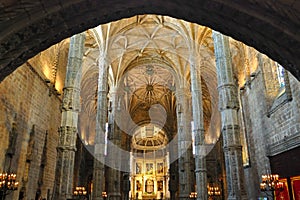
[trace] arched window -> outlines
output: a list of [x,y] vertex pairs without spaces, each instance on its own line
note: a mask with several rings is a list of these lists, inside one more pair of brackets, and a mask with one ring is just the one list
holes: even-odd
[[[275,62],[276,71],[274,69],[274,75],[275,73],[276,72],[277,77],[277,81],[278,85],[276,87],[276,82],[274,82],[276,88],[278,88],[276,97],[273,102],[268,112],[267,116],[270,117],[272,113],[276,112],[282,105],[292,100],[292,95],[290,86],[289,82],[288,71],[283,68],[279,63]],[[276,77],[275,75],[274,78]]]
[[285,74],[285,70],[284,69],[280,64],[276,63],[277,69],[277,76],[280,88],[285,87],[285,82],[284,78]]

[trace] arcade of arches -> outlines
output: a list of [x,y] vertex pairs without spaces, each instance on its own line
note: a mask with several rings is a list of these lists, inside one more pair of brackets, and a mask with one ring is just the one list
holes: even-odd
[[[83,186],[87,192],[86,199],[100,200],[105,199],[190,199],[192,194],[197,193],[197,199],[255,199],[273,196],[271,192],[261,191],[260,186],[263,174],[277,174],[284,187],[283,191],[274,191],[276,197],[284,199],[300,199],[300,118],[299,82],[292,74],[279,64],[257,50],[207,27],[163,15],[138,15],[131,17],[100,25],[65,39],[38,54],[24,63],[0,82],[0,109],[2,114],[0,118],[0,171],[17,173],[18,189],[6,195],[6,191],[0,190],[0,196],[10,199],[79,199],[74,194],[76,186]],[[219,191],[213,194],[212,189]]]

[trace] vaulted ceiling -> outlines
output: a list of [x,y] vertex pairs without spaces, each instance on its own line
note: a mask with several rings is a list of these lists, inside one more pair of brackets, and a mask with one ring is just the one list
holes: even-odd
[[[119,95],[119,104],[129,117],[128,122],[124,116],[129,131],[137,125],[148,123],[154,123],[163,127],[168,130],[172,130],[176,125],[176,89],[181,88],[185,88],[186,94],[190,98],[190,71],[191,63],[201,71],[202,90],[203,94],[204,121],[206,130],[215,134],[216,130],[210,129],[210,120],[219,121],[219,115],[212,112],[217,112],[217,102],[218,96],[217,89],[217,81],[213,43],[211,36],[211,29],[195,24],[165,16],[151,15],[141,15],[102,25],[87,31],[83,67],[83,76],[81,93],[84,112],[81,112],[80,121],[81,130],[83,135],[88,134],[90,139],[86,139],[92,144],[95,122],[95,112],[98,71],[99,62],[105,62],[105,66],[109,66],[109,88],[117,88]],[[150,109],[152,113],[152,117],[149,111]]]

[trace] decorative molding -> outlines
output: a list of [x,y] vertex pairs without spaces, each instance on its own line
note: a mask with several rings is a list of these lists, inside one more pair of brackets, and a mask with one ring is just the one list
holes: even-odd
[[287,151],[300,146],[300,133],[298,132],[299,133],[295,133],[291,136],[284,136],[284,138],[276,143],[270,144],[267,147],[267,156],[274,156],[276,155]]

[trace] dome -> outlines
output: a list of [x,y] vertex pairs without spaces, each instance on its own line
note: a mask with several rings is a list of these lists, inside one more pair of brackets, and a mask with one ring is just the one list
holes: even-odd
[[133,142],[132,144],[134,149],[138,149],[142,150],[151,149],[151,150],[164,148],[167,145],[168,141],[167,137],[164,131],[158,127],[152,124],[148,124],[148,125],[140,127],[141,128],[137,129],[133,135]]

